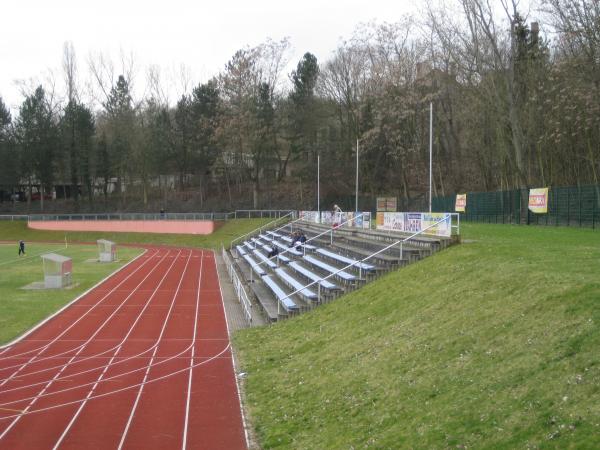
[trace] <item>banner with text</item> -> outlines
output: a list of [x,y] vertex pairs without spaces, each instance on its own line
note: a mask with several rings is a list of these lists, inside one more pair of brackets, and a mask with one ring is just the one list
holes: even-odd
[[302,220],[314,223],[319,223],[319,212],[317,211],[299,211],[299,218]]
[[[384,230],[397,231],[411,233],[416,233],[426,229],[423,233],[440,236],[451,236],[451,215],[447,213],[423,213],[381,212],[377,214],[377,229]],[[440,223],[436,224],[439,220]]]
[[529,210],[535,213],[540,214],[547,213],[548,207],[548,187],[544,188],[530,189],[529,194],[529,200],[528,204]]
[[466,208],[467,196],[467,194],[457,194],[456,196],[455,207],[455,211],[458,212],[465,212]]
[[308,222],[325,224],[335,226],[350,227],[366,229],[370,229],[371,216],[371,212],[364,212],[356,214],[353,212],[345,212],[337,213],[329,211],[322,211],[320,214],[320,222],[319,219],[319,211],[300,211],[299,214],[300,219]]

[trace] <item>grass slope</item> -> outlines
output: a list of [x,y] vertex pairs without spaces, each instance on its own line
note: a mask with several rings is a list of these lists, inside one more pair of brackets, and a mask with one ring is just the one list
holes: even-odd
[[[17,245],[0,245],[0,344],[5,343],[18,336],[108,275],[143,251],[133,248],[118,248],[118,262],[98,264],[85,261],[98,257],[96,245],[71,245],[67,248],[61,245],[29,243],[26,248],[28,256],[18,258],[17,253]],[[34,290],[21,289],[30,283],[43,280],[43,266],[39,254],[54,252],[73,258],[73,268],[72,279],[76,286],[70,289]]]
[[269,222],[271,219],[237,219],[225,222],[216,231],[209,235],[187,235],[144,233],[91,232],[71,232],[51,231],[28,229],[26,221],[0,221],[0,241],[23,239],[27,241],[64,241],[66,235],[69,242],[94,242],[98,239],[107,239],[119,243],[161,244],[177,246],[187,246],[216,249],[220,247],[221,243],[228,245],[231,240]]
[[247,409],[258,438],[264,448],[324,449],[329,448],[597,448],[600,437],[600,233],[589,230],[564,228],[481,225],[463,225],[463,239],[473,240],[386,276],[356,292],[299,317],[270,327],[245,330],[234,336],[242,370],[248,373],[245,383]]

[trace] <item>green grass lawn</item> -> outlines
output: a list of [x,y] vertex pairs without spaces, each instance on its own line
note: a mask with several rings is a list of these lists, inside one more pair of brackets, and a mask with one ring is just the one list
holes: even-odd
[[[87,260],[99,257],[96,245],[69,245],[66,249],[64,245],[57,245],[27,242],[27,253],[25,257],[17,257],[17,245],[0,245],[0,344],[5,343],[21,334],[92,286],[112,272],[142,252],[142,250],[129,247],[118,247],[118,261],[111,263],[92,263]],[[43,268],[40,254],[52,252],[71,257],[73,261],[72,281],[75,286],[69,289],[34,290],[22,288],[33,282],[43,281]]]
[[512,449],[517,448],[598,448],[600,440],[600,233],[589,229],[462,224],[462,235],[467,242],[386,276],[364,288],[302,316],[268,327],[245,330],[235,334],[235,345],[242,369],[247,373],[245,388],[249,418],[263,448],[327,449],[372,448],[420,448],[427,449],[468,448]]
[[28,241],[59,241],[64,242],[66,236],[68,242],[94,242],[98,239],[107,239],[119,243],[163,244],[177,246],[188,246],[212,249],[218,249],[223,242],[226,246],[233,239],[271,221],[273,219],[235,219],[223,223],[216,231],[209,235],[187,235],[144,233],[91,232],[71,232],[51,231],[28,229],[26,221],[0,221],[0,240],[12,240],[17,241],[21,239]]

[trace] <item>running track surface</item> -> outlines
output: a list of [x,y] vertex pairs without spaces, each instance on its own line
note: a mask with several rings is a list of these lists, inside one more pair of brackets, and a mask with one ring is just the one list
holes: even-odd
[[148,248],[146,253],[115,274],[22,340],[6,348],[0,348],[0,449],[201,449],[246,449],[246,441],[230,347],[229,337],[213,252],[198,250],[166,248]]

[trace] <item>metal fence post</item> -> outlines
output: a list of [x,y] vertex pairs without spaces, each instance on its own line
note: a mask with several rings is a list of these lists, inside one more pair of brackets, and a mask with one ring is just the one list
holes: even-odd
[[570,226],[570,189],[567,189],[567,226]]
[[594,197],[592,205],[592,228],[595,229],[595,216],[597,197],[597,187],[595,187],[594,190]]
[[582,187],[578,186],[578,198],[579,218],[579,227],[583,226],[582,225],[582,214],[581,210],[582,202],[582,193],[581,188]]

